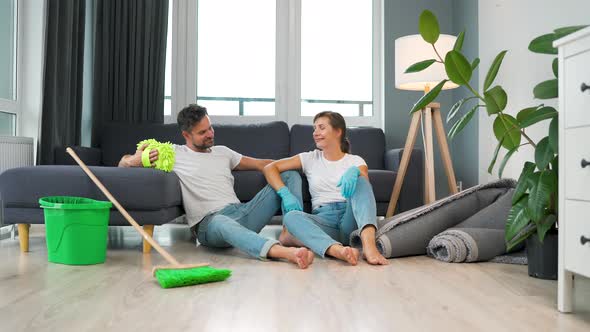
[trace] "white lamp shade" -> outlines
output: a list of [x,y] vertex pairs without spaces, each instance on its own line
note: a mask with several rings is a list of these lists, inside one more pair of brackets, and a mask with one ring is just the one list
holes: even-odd
[[[397,89],[407,90],[424,91],[426,87],[432,88],[442,80],[448,79],[443,64],[436,62],[426,69],[416,73],[405,73],[406,69],[413,64],[424,60],[433,59],[439,60],[431,44],[427,43],[419,34],[401,37],[395,40],[395,85]],[[456,37],[451,35],[441,34],[435,44],[437,51],[443,59],[448,51],[452,50]],[[450,89],[458,87],[458,85],[450,81],[443,86],[443,89]]]

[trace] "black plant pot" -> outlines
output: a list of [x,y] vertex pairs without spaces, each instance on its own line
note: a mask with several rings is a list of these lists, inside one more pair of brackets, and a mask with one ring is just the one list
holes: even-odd
[[545,237],[543,243],[540,242],[537,234],[533,234],[526,239],[526,244],[528,263],[528,272],[529,276],[542,279],[557,280],[558,252],[558,233],[548,232]]

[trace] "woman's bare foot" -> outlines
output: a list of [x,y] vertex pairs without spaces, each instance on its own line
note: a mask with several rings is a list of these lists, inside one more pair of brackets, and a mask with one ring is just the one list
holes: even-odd
[[347,246],[345,247],[339,244],[336,244],[329,247],[326,253],[331,256],[342,260],[347,262],[352,265],[357,265],[359,256],[360,254],[358,249],[352,248]]
[[363,229],[361,233],[361,238],[363,249],[363,256],[368,263],[372,265],[388,265],[389,263],[386,258],[381,255],[377,248],[375,237],[376,227],[372,225],[369,225]]
[[290,255],[288,255],[287,259],[293,263],[297,264],[299,268],[304,269],[305,269],[310,265],[312,264],[314,256],[312,252],[306,248],[291,248],[290,247],[291,251]]
[[268,258],[285,259],[292,263],[296,264],[300,269],[306,269],[313,261],[314,255],[311,251],[306,248],[299,248],[285,247],[279,244],[274,244],[270,249],[267,255]]
[[375,248],[367,250],[363,249],[363,256],[364,258],[369,264],[374,265],[389,265],[389,261]]
[[282,245],[286,247],[304,247],[304,246],[301,242],[288,232],[286,228],[284,226],[280,235],[279,234],[279,239],[278,239],[281,244]]

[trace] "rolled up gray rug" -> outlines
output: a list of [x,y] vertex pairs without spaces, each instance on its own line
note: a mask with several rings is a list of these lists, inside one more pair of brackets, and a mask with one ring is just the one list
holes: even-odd
[[505,225],[509,211],[512,205],[512,198],[514,189],[509,189],[493,203],[484,208],[456,226],[449,229],[438,234],[431,239],[427,247],[427,255],[439,260],[447,262],[467,262],[486,261],[498,256],[506,253],[505,241],[504,237],[505,233]]
[[[432,239],[437,235],[453,227],[457,228],[461,223],[465,222],[466,228],[477,228],[483,218],[476,218],[471,221],[467,220],[497,201],[517,185],[513,179],[502,179],[491,183],[479,185],[424,206],[404,212],[387,219],[379,221],[376,236],[378,249],[387,258],[427,254],[426,249]],[[498,246],[496,240],[491,240],[498,238],[497,234],[493,235],[498,228],[487,225],[482,227],[485,231],[480,235],[474,230],[465,231],[464,229],[459,230],[478,238],[473,240],[477,245],[479,258],[484,257],[480,252],[488,253],[488,243],[491,247],[489,251],[493,253],[494,249],[505,250],[504,244]],[[350,239],[351,246],[362,247],[358,229],[352,233]],[[505,210],[506,216],[509,211],[509,207]]]

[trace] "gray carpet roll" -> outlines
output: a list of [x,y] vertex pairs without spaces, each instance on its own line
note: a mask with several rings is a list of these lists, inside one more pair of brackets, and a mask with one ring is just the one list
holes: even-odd
[[[394,216],[378,222],[377,239],[378,248],[385,257],[390,258],[426,254],[429,243],[436,235],[441,234],[439,246],[443,246],[447,242],[447,254],[440,250],[440,258],[448,256],[451,251],[457,257],[473,257],[475,247],[477,247],[477,259],[494,254],[496,250],[500,251],[505,250],[504,242],[499,246],[497,239],[503,237],[503,233],[499,236],[497,230],[501,228],[501,233],[506,219],[502,214],[507,215],[509,208],[504,208],[504,204],[497,204],[494,208],[486,209],[501,198],[508,200],[507,196],[512,196],[511,189],[515,187],[516,183],[513,179],[503,179],[490,183],[476,186],[432,203]],[[358,230],[351,234],[350,243],[356,247],[362,247]],[[440,233],[453,228],[461,228],[445,235]],[[471,256],[467,252],[467,245],[471,246]],[[469,235],[459,237],[460,231]],[[488,215],[495,218],[486,220]],[[471,219],[479,212],[483,213]],[[506,209],[500,212],[495,209]],[[497,226],[502,222],[502,227]],[[462,248],[458,245],[462,242]]]

